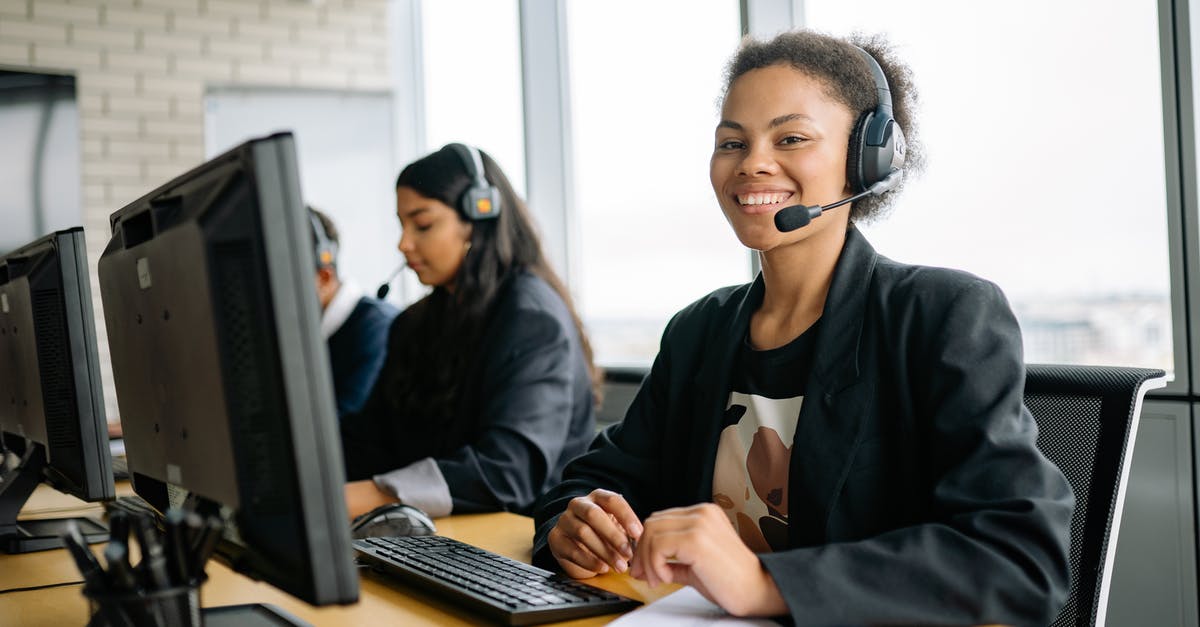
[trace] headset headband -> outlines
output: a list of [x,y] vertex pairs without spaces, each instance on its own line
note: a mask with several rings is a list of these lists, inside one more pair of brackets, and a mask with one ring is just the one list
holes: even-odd
[[872,55],[860,47],[851,44],[866,62],[876,88],[878,103],[873,110],[862,113],[852,129],[847,166],[849,180],[854,193],[862,192],[873,188],[875,194],[880,194],[897,186],[902,178],[898,171],[902,170],[905,159],[906,145],[903,131],[893,118],[893,103],[888,82],[881,66]]
[[336,261],[338,250],[338,245],[329,238],[323,223],[318,215],[315,211],[308,209],[308,212],[316,242],[315,251],[317,268],[332,268],[336,267]]

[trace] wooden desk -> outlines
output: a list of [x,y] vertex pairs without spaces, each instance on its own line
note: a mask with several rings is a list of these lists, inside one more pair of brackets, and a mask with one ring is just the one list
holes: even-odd
[[[476,625],[483,622],[479,615],[460,610],[438,598],[362,569],[359,603],[353,605],[315,608],[264,583],[256,582],[213,560],[207,567],[209,579],[200,592],[203,607],[251,603],[271,603],[315,625]],[[499,513],[448,517],[436,520],[439,534],[464,541],[528,563],[531,558],[532,519],[514,514]],[[84,625],[88,618],[88,609],[79,584],[38,590],[0,594],[0,616],[5,624],[36,626]],[[65,549],[20,555],[0,555],[0,590],[81,580],[80,576]],[[22,513],[22,518],[79,515],[79,511],[99,513],[99,506],[85,504],[42,486]],[[676,585],[664,585],[654,589],[626,575],[609,574],[592,579],[588,583],[645,602],[651,602],[677,589]],[[611,615],[561,623],[575,627],[607,624],[617,616]]]

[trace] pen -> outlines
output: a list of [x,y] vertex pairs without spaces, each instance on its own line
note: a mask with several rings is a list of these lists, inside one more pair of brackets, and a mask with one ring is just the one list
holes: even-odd
[[137,585],[128,557],[128,545],[123,541],[113,540],[105,547],[104,554],[107,565],[108,582],[111,592],[117,594],[132,592],[136,591]]
[[165,540],[166,544],[165,549],[168,573],[175,585],[184,585],[188,582],[191,569],[189,563],[189,549],[187,535],[187,518],[184,510],[177,508],[170,508],[164,518]]
[[138,566],[144,579],[144,587],[148,590],[160,590],[168,588],[171,584],[168,575],[165,555],[154,524],[148,516],[137,516],[135,520],[134,531],[142,552],[142,559]]
[[128,547],[129,535],[129,526],[130,520],[127,512],[116,510],[110,513],[108,522],[110,533],[110,542],[120,542]]
[[[111,583],[95,557],[88,548],[75,521],[69,521],[63,539],[65,545],[75,561],[85,580],[85,594],[103,599],[114,592]],[[122,610],[114,604],[100,600],[98,612],[102,613],[113,627],[133,627],[132,623]]]
[[84,578],[87,587],[93,590],[102,592],[108,589],[103,571],[98,561],[88,548],[78,527],[74,521],[69,521],[62,537],[63,541],[81,573]]
[[223,524],[219,518],[212,516],[206,519],[196,542],[193,547],[193,553],[190,561],[192,578],[198,580],[204,576],[205,564],[220,541]]

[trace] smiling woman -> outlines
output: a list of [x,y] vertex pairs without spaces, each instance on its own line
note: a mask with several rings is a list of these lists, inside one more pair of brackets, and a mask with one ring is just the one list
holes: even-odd
[[[775,249],[779,245],[817,236],[843,227],[836,218],[821,220],[793,235],[782,234],[774,225],[773,215],[785,206],[800,204],[815,205],[832,203],[851,191],[844,172],[853,117],[849,108],[825,96],[821,79],[801,73],[787,65],[773,65],[751,71],[739,79],[739,85],[727,95],[724,110],[730,117],[723,117],[717,127],[715,148],[710,163],[710,177],[720,206],[741,242],[750,248],[764,252]],[[775,113],[787,109],[805,112]]]
[[[710,181],[725,217],[741,242],[759,253],[763,272],[753,283],[715,291],[676,314],[663,335],[660,352],[623,422],[604,430],[588,452],[565,469],[563,482],[542,498],[536,510],[535,561],[581,578],[615,569],[649,581],[687,583],[734,615],[789,615],[802,624],[1048,624],[1066,597],[1068,529],[1074,498],[1064,476],[1036,447],[1037,428],[1022,402],[1024,375],[1020,331],[1003,294],[993,283],[960,271],[896,263],[876,253],[855,225],[878,214],[896,196],[903,173],[912,174],[922,162],[911,109],[914,94],[908,72],[881,39],[845,40],[799,30],[765,42],[746,40],[730,63],[710,164]],[[774,218],[794,205],[830,206],[806,227],[781,231]],[[831,206],[858,193],[864,196],[835,209]]]

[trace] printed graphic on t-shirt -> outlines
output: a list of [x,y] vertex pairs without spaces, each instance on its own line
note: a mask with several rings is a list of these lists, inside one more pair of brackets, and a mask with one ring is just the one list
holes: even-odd
[[713,478],[713,501],[723,509],[748,547],[755,552],[770,552],[787,548],[788,502],[788,476],[791,448],[803,396],[786,399],[774,399],[732,392],[726,411],[726,422],[733,422],[722,431],[719,441]]

